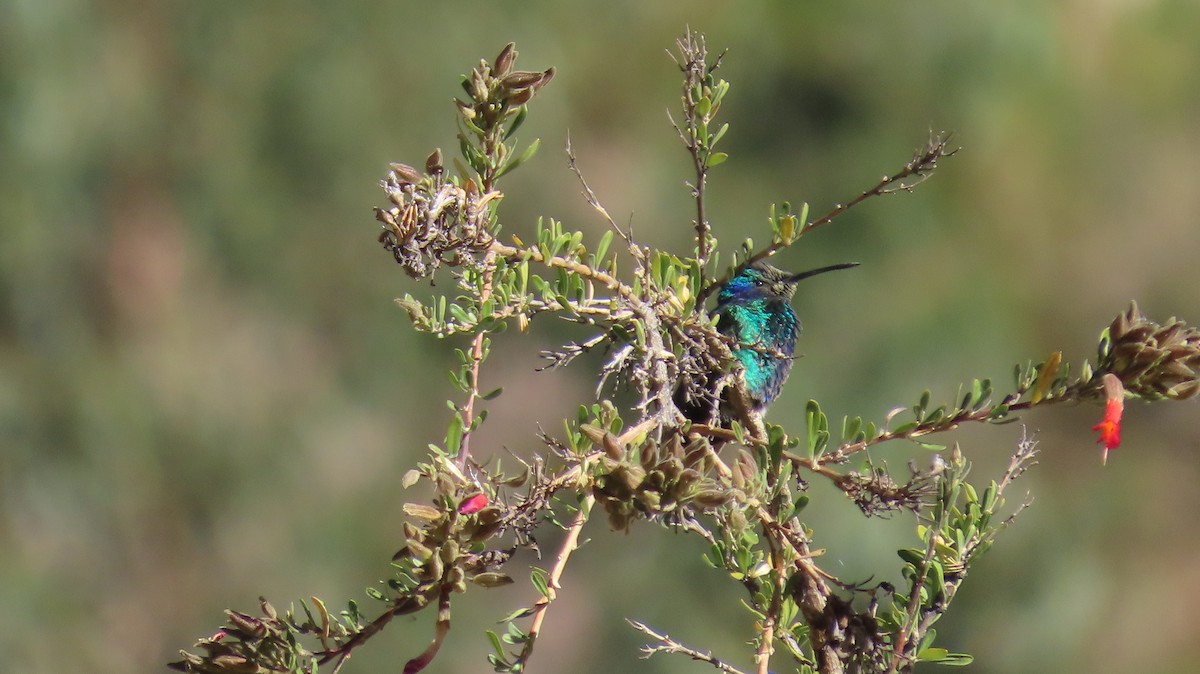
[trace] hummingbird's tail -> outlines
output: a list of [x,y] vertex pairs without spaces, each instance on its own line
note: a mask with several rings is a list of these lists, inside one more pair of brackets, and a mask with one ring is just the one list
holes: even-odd
[[685,418],[694,424],[719,425],[720,421],[720,403],[716,395],[715,386],[693,381],[682,381],[676,388],[673,395],[674,402]]

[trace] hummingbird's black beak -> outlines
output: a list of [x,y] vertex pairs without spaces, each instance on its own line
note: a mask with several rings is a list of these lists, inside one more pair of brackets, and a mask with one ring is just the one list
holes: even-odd
[[796,283],[804,279],[828,272],[856,267],[861,264],[857,262],[851,262],[847,263],[841,263],[810,270],[789,276],[788,281],[792,283]]

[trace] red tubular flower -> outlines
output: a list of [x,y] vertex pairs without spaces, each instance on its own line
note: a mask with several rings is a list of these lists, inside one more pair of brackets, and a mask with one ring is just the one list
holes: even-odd
[[1097,442],[1104,445],[1102,463],[1106,464],[1108,452],[1119,447],[1120,443],[1121,422],[1123,413],[1124,388],[1118,378],[1111,374],[1105,374],[1103,380],[1106,397],[1106,405],[1104,419],[1093,427],[1093,431],[1098,431],[1100,436]]
[[458,513],[464,515],[474,514],[478,512],[488,505],[488,497],[484,493],[479,493],[466,498],[460,502],[458,509]]
[[1093,430],[1100,432],[1100,438],[1096,441],[1104,444],[1106,450],[1116,449],[1120,443],[1120,424],[1123,412],[1123,402],[1119,400],[1108,400],[1106,406],[1106,411],[1103,421],[1094,426]]

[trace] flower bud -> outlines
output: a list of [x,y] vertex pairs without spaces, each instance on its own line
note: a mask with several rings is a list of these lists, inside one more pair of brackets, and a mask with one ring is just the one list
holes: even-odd
[[432,175],[437,175],[443,172],[442,155],[440,148],[436,148],[427,158],[425,164],[426,171]]
[[515,44],[510,41],[503,49],[494,62],[493,71],[495,76],[499,77],[503,77],[510,72],[518,54],[515,48]]
[[390,165],[397,182],[401,185],[419,183],[424,176],[412,167],[401,163],[391,163]]

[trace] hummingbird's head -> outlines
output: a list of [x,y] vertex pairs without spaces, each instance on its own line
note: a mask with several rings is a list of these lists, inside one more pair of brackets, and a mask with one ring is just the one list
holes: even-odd
[[841,263],[793,274],[763,262],[758,262],[744,268],[723,287],[718,296],[718,304],[724,304],[731,301],[751,301],[757,299],[778,299],[789,301],[793,298],[799,281],[825,272],[855,267],[860,263]]

